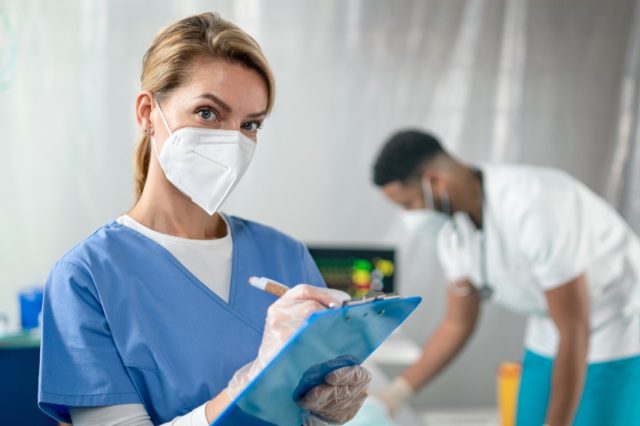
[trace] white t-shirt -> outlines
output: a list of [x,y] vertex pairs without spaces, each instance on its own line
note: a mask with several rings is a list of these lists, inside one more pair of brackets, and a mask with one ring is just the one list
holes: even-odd
[[[230,289],[232,248],[232,238],[230,230],[224,238],[208,240],[197,240],[182,238],[158,232],[143,225],[126,214],[117,219],[117,222],[141,233],[159,244],[171,253],[184,267],[222,299],[228,303]],[[221,216],[229,229],[226,218],[221,213]]]
[[579,181],[561,171],[542,167],[504,165],[483,167],[485,202],[483,213],[483,230],[477,230],[465,214],[457,214],[440,232],[438,238],[438,254],[449,281],[467,278],[479,288],[486,282],[493,289],[492,300],[515,311],[529,315],[525,344],[529,349],[546,356],[555,356],[559,339],[557,329],[549,316],[544,292],[562,285],[584,273],[587,277],[591,314],[591,333],[589,361],[602,361],[640,354],[640,241],[616,211]]

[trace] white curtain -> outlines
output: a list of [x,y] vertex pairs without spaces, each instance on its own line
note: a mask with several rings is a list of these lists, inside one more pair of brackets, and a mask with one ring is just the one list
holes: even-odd
[[[308,242],[375,244],[402,236],[393,225],[397,213],[371,184],[371,163],[384,139],[400,127],[418,127],[436,132],[456,155],[469,162],[490,161],[542,164],[564,168],[617,206],[636,230],[640,232],[640,84],[640,13],[635,0],[240,0],[234,1],[0,0],[0,309],[16,318],[16,289],[43,281],[53,261],[94,229],[127,210],[133,201],[131,160],[138,133],[133,112],[142,56],[155,33],[164,25],[192,13],[215,10],[253,34],[262,45],[277,75],[276,109],[264,128],[252,167],[227,204],[226,210],[272,225]],[[485,404],[493,399],[492,380],[497,359],[517,356],[522,324],[498,310],[488,309],[478,341],[425,400],[433,404]],[[424,259],[419,270],[404,264],[405,288],[428,295],[425,312],[412,329],[418,334],[435,324],[442,290],[430,241],[404,239],[401,245],[412,259]],[[499,324],[510,323],[503,336],[494,335]],[[516,341],[501,351],[496,348],[498,341]],[[444,386],[467,381],[466,386]]]

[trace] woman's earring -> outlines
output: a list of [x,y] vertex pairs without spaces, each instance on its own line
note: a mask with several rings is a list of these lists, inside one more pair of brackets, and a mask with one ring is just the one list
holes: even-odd
[[144,129],[144,133],[145,135],[149,135],[150,131],[149,128],[145,127]]

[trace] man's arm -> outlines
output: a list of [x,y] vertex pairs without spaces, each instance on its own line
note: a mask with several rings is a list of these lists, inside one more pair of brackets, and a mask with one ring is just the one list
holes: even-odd
[[406,402],[412,395],[445,368],[448,363],[458,354],[472,333],[478,318],[480,302],[477,292],[467,279],[456,283],[456,292],[449,289],[447,309],[445,316],[435,331],[425,344],[420,358],[383,390],[373,394],[385,404],[390,414],[394,415]]
[[458,290],[465,290],[468,294],[463,296],[457,295],[451,291],[447,292],[448,297],[447,310],[444,318],[434,333],[424,345],[422,354],[418,361],[403,372],[402,376],[411,386],[414,390],[418,390],[439,373],[460,351],[474,330],[479,314],[480,303],[478,294],[474,288],[467,280],[457,284]]
[[564,426],[572,423],[582,393],[586,371],[590,332],[589,313],[589,303],[586,274],[583,274],[561,286],[545,292],[550,315],[558,329],[560,338],[558,350],[553,367],[552,388],[546,423],[551,426]]

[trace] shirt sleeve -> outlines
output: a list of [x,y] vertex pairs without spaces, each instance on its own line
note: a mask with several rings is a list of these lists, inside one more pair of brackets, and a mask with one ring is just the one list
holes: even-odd
[[463,263],[458,261],[456,257],[460,254],[455,252],[452,242],[454,230],[452,223],[446,223],[442,228],[438,234],[437,241],[437,251],[438,259],[443,269],[443,271],[448,282],[455,282],[466,278],[466,279],[470,278],[468,271],[466,271]]
[[520,220],[516,222],[516,227],[513,231],[519,240],[519,245],[536,279],[543,290],[549,290],[560,286],[577,277],[586,271],[589,260],[589,229],[585,222],[584,211],[580,204],[578,194],[552,194],[537,198],[529,203]]
[[478,262],[479,247],[481,235],[472,223],[466,214],[456,214],[453,218],[444,225],[438,234],[437,241],[437,251],[438,257],[447,281],[451,283],[463,280],[468,280],[476,287],[481,281],[481,277],[479,277]]
[[93,281],[88,271],[71,263],[59,262],[53,268],[48,278],[45,290],[43,306],[43,324],[38,401],[40,408],[49,415],[63,422],[70,423],[69,407],[100,406],[119,404],[142,403],[129,377],[116,348]]
[[[154,426],[147,412],[142,404],[122,404],[100,407],[94,407],[70,408],[70,413],[74,426]],[[205,403],[186,414],[175,418],[169,422],[165,423],[159,426],[210,426],[206,418]]]
[[75,426],[154,426],[146,410],[142,404],[122,404],[120,405],[114,405],[99,407],[69,407],[72,423]]

